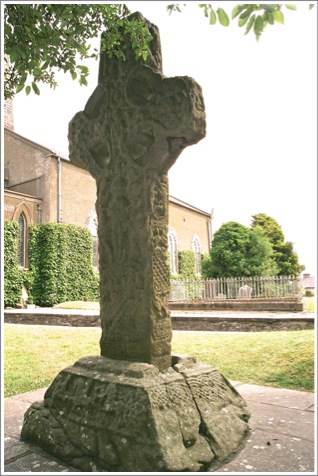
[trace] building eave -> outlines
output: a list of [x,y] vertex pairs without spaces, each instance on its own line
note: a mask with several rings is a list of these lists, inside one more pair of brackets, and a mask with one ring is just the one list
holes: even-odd
[[177,198],[170,195],[169,196],[169,200],[170,202],[196,212],[206,216],[207,217],[211,218],[211,217],[210,213],[207,212],[202,210]]

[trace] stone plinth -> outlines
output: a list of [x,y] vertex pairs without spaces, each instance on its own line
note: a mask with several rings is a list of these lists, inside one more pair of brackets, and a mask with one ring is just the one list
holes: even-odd
[[83,471],[146,472],[157,472],[198,471],[203,470],[214,460],[222,461],[239,447],[247,433],[249,413],[244,400],[224,376],[213,367],[197,363],[195,357],[183,356],[172,356],[172,366],[165,372],[161,372],[152,364],[118,361],[101,356],[83,357],[72,366],[60,372],[46,393],[43,402],[33,404],[26,413],[21,437],[25,440],[32,441],[69,464]]

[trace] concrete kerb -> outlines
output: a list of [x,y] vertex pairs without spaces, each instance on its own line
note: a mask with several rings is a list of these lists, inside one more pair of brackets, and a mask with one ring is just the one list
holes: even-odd
[[[284,312],[212,311],[194,311],[172,310],[171,315],[173,330],[229,331],[236,331],[290,330],[313,329],[315,325],[315,317],[314,313]],[[98,310],[73,310],[49,308],[37,308],[33,309],[13,309],[4,311],[4,323],[20,324],[51,325],[89,327],[101,327],[99,312]]]
[[[231,382],[245,399],[252,414],[249,424],[250,432],[242,448],[231,456],[228,460],[212,465],[207,472],[235,474],[250,472],[254,474],[279,473],[296,473],[317,474],[315,447],[315,401],[313,393],[259,386],[237,382]],[[46,388],[11,397],[4,400],[4,459],[3,466],[4,474],[32,472],[36,474],[64,472],[79,474],[78,470],[68,466],[36,446],[20,441],[20,434],[24,413],[32,402],[42,400]]]

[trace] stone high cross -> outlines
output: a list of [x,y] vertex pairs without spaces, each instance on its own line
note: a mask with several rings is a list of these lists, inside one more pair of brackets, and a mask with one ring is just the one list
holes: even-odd
[[172,329],[168,304],[170,289],[169,270],[167,254],[168,208],[169,201],[167,173],[185,147],[196,143],[205,136],[205,114],[201,87],[190,77],[167,78],[163,76],[159,33],[157,27],[146,20],[138,11],[133,16],[145,22],[153,38],[150,45],[150,52],[146,62],[136,61],[132,49],[127,45],[127,60],[123,61],[101,54],[98,85],[82,111],[76,114],[69,125],[70,160],[73,164],[87,169],[96,180],[100,275],[101,355],[112,359],[150,363],[165,371],[171,366],[171,345]]
[[147,21],[147,25],[153,37],[150,54],[146,64],[136,62],[130,50],[126,62],[101,56],[99,84],[83,110],[71,120],[69,132],[71,162],[89,170],[97,182],[97,210],[99,229],[101,315],[102,328],[101,355],[84,357],[59,373],[46,391],[43,402],[34,402],[26,412],[20,438],[37,444],[71,466],[85,472],[196,472],[209,468],[214,459],[217,465],[239,448],[248,431],[249,412],[245,402],[234,387],[217,369],[197,362],[195,357],[171,355],[171,321],[168,306],[170,286],[167,254],[168,190],[167,172],[184,147],[198,142],[205,135],[205,117],[201,88],[189,77],[165,78],[162,73],[158,29]]

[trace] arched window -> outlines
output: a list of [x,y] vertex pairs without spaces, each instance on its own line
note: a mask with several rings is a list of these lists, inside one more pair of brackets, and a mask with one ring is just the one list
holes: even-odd
[[99,260],[98,243],[98,238],[97,236],[93,236],[92,238],[93,242],[93,250],[92,263],[94,268],[99,268]]
[[97,232],[98,228],[98,224],[97,215],[95,210],[93,210],[89,213],[86,224],[87,227],[90,231],[92,235],[92,263],[94,268],[98,268],[99,266],[99,262],[98,241],[98,236]]
[[174,230],[170,229],[168,233],[168,247],[170,262],[170,270],[171,274],[178,274],[178,253],[177,236]]
[[195,273],[197,274],[201,274],[201,249],[199,237],[196,235],[195,235],[192,241],[192,249],[195,255]]
[[27,223],[26,218],[24,213],[22,212],[19,217],[18,222],[18,263],[19,267],[26,267],[26,260],[27,238]]

